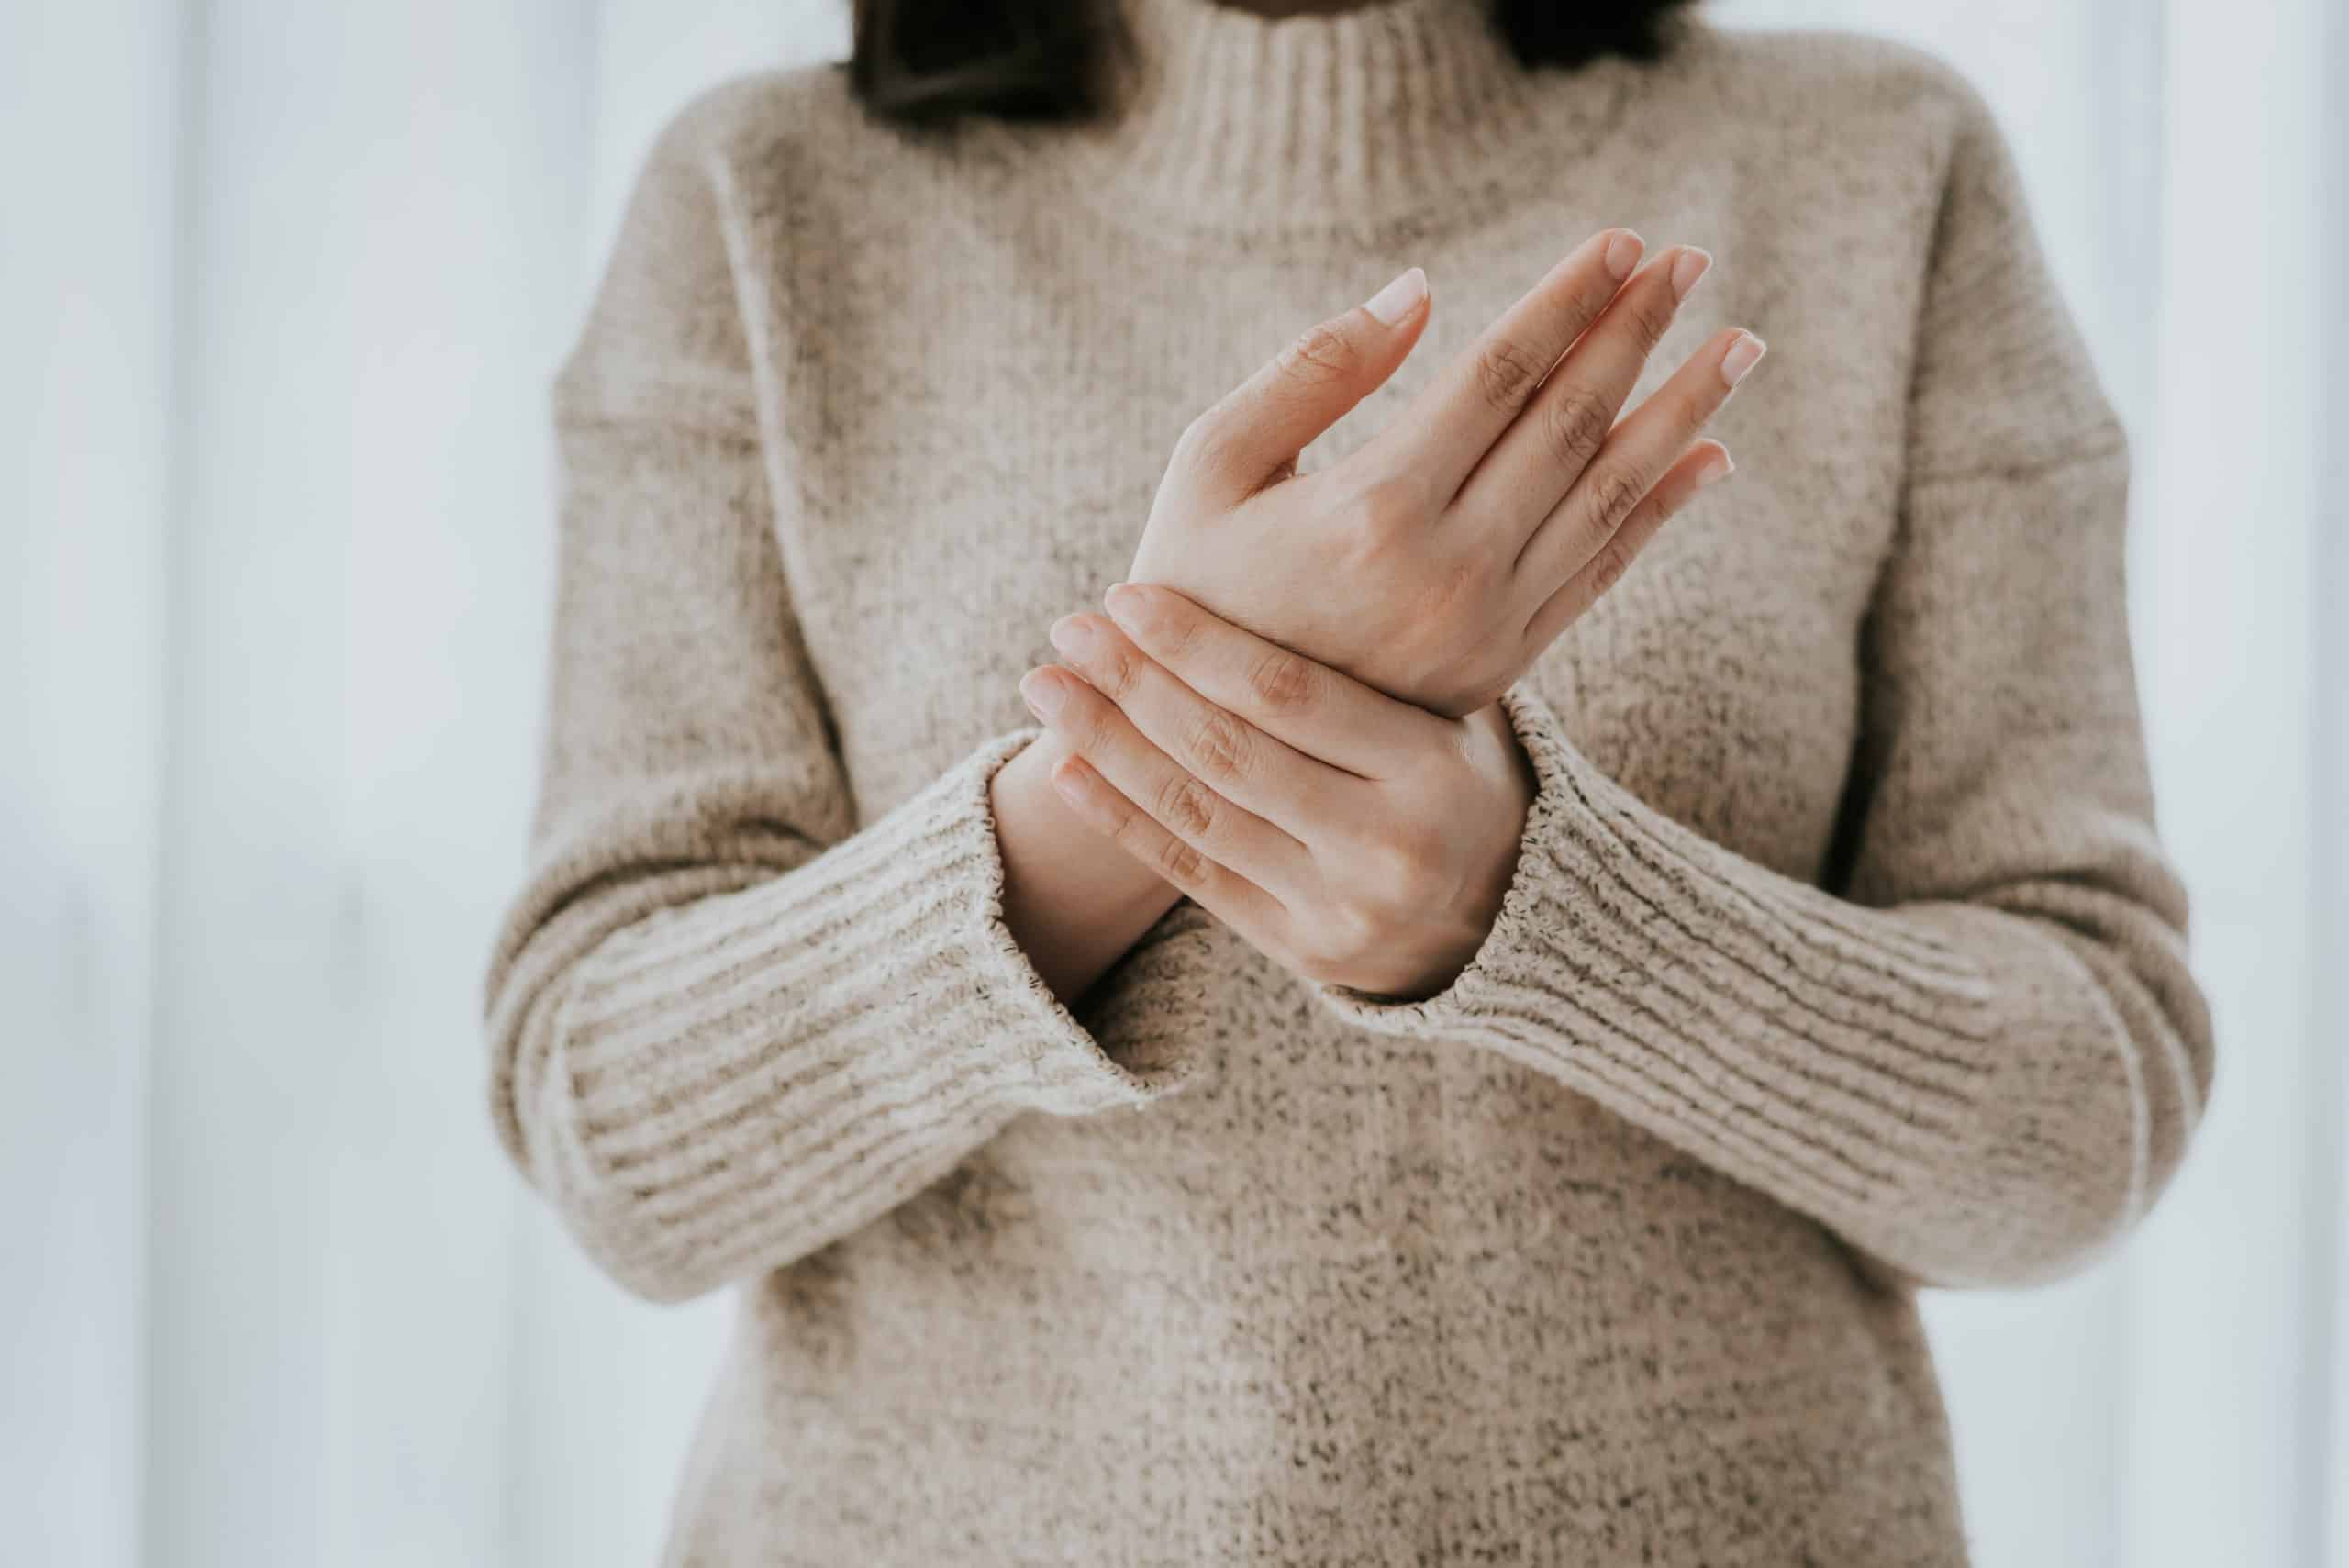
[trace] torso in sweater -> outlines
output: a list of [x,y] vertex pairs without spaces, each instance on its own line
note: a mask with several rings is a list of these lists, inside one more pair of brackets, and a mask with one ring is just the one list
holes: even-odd
[[[944,1182],[754,1295],[756,1360],[724,1375],[766,1380],[765,1459],[801,1527],[852,1504],[929,1522],[923,1562],[993,1563],[1003,1540],[1065,1540],[1083,1562],[1454,1562],[1574,1541],[1594,1561],[1730,1562],[1738,1540],[1817,1541],[1821,1562],[1932,1560],[1954,1536],[1941,1418],[1909,1301],[1865,1285],[1825,1230],[1497,1055],[1378,1039],[1331,1022],[1267,959],[1187,905],[1168,918],[1208,932],[1217,1029],[1197,1041],[1205,1080],[1141,1115],[1020,1118]],[[1854,738],[1858,628],[1895,518],[1908,374],[1947,122],[1906,56],[1852,40],[1729,39],[1647,79],[1604,149],[1559,147],[1550,188],[1450,233],[1271,259],[1163,251],[1076,205],[1022,199],[1014,139],[972,137],[1008,167],[979,180],[958,159],[859,125],[834,72],[778,77],[740,109],[798,129],[738,179],[775,182],[745,233],[754,356],[783,370],[773,413],[785,562],[863,818],[885,813],[986,738],[1024,722],[1016,676],[1052,657],[1045,628],[1121,577],[1183,426],[1298,332],[1417,262],[1436,296],[1427,335],[1400,372],[1303,455],[1310,472],[1354,450],[1581,237],[1609,224],[1708,247],[1718,260],[1650,362],[1635,399],[1720,327],[1748,324],[1772,343],[1771,367],[1712,427],[1741,461],[1737,479],[1692,503],[1529,673],[1594,762],[1660,809],[1763,863],[1809,880],[1822,869]],[[795,297],[821,296],[832,329],[794,352]],[[1148,1548],[1087,1537],[1095,1520],[1151,1529]],[[1045,1388],[1060,1394],[1044,1426],[1021,1412]],[[954,1475],[953,1494],[926,1496],[923,1475]]]
[[[739,1332],[683,1487],[672,1561],[783,1563],[1956,1563],[1965,1560],[1948,1439],[1911,1289],[1864,1262],[1828,1226],[1497,1050],[1359,1029],[1200,910],[1183,904],[1076,1010],[1112,1057],[1143,1079],[1180,1069],[1180,1093],[1092,1115],[1015,1114],[932,1181],[856,1229],[745,1284]],[[1045,628],[1121,576],[1185,424],[1298,332],[1419,263],[1435,295],[1426,339],[1393,379],[1304,454],[1308,472],[1341,462],[1573,244],[1607,224],[1710,249],[1717,261],[1652,361],[1636,399],[1719,328],[1747,325],[1770,342],[1768,363],[1715,421],[1739,473],[1695,499],[1525,677],[1592,764],[1662,814],[1784,878],[1831,886],[1865,705],[1864,626],[1899,525],[1922,297],[1954,142],[1974,105],[1943,68],[1907,49],[1841,35],[1738,35],[1699,26],[1671,58],[1542,79],[1579,133],[1454,203],[1263,238],[1184,225],[1178,180],[1134,198],[1069,159],[1061,128],[986,123],[918,134],[867,119],[830,66],[743,76],[704,96],[680,123],[713,182],[742,338],[754,439],[795,619],[849,792],[843,830],[887,817],[991,740],[1027,725],[1016,678],[1051,656]],[[2093,394],[2071,390],[2073,426],[2024,432],[2051,450],[2100,433]],[[1155,1006],[1203,1020],[1186,1032],[1121,1026]]]

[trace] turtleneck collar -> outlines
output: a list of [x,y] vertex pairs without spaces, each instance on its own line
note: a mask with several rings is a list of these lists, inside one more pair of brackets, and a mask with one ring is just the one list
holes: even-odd
[[1405,228],[1423,228],[1579,157],[1619,113],[1631,63],[1611,56],[1572,70],[1520,67],[1494,22],[1492,0],[1371,0],[1349,11],[1269,17],[1209,0],[1119,0],[1136,50],[1111,114],[1066,129],[1068,168],[1084,199],[1108,217],[1176,239],[1245,239],[1274,245],[1347,235],[1375,239]]

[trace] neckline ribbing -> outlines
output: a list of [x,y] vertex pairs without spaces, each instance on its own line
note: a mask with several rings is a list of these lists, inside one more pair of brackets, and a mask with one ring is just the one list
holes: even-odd
[[1344,12],[1270,17],[1210,0],[1117,0],[1134,48],[1108,114],[1062,128],[1061,163],[1078,198],[1122,227],[1149,229],[1167,243],[1249,241],[1265,247],[1428,231],[1583,155],[1618,116],[1633,62],[1613,55],[1571,69],[1522,67],[1494,24],[1492,0],[1374,0]]

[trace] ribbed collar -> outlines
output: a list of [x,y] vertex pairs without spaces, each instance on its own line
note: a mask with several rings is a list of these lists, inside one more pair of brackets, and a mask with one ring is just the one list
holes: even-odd
[[1576,160],[1616,117],[1631,65],[1613,56],[1571,70],[1520,67],[1492,19],[1492,0],[1373,0],[1347,12],[1269,17],[1209,0],[1119,0],[1137,52],[1113,115],[1067,129],[1067,169],[1087,203],[1117,220],[1177,239],[1251,239],[1273,245],[1345,234],[1377,239],[1401,229],[1424,229]]

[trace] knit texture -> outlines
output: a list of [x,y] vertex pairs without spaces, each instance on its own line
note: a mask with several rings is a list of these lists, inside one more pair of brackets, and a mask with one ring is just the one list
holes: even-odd
[[[1944,1415],[1915,1307],[1919,1287],[2020,1284],[2078,1270],[2137,1222],[2176,1169],[2210,1085],[2211,1027],[2188,962],[2186,895],[2157,840],[2124,606],[2126,442],[2036,241],[2009,146],[1976,89],[1928,54],[1854,35],[1689,28],[1665,61],[1524,72],[1474,0],[1383,0],[1350,13],[1272,20],[1197,0],[1128,0],[1142,67],[1105,121],[895,127],[865,117],[832,66],[742,73],[701,93],[658,138],[551,399],[560,467],[558,584],[543,766],[530,857],[486,976],[491,1097],[504,1146],[591,1256],[625,1287],[656,1300],[735,1290],[739,1329],[678,1488],[670,1564],[1962,1564],[1966,1559]],[[1633,396],[1727,324],[1764,335],[1770,359],[1714,422],[1740,472],[1696,499],[1504,698],[1539,784],[1502,912],[1475,961],[1441,995],[1406,1004],[1293,977],[1185,901],[1071,1007],[1053,997],[1008,932],[986,781],[1037,734],[1016,691],[1053,620],[1121,577],[1182,428],[1297,333],[1419,263],[1435,295],[1425,339],[1397,374],[1303,456],[1310,472],[1356,450],[1573,244],[1609,223],[1716,254]]]

